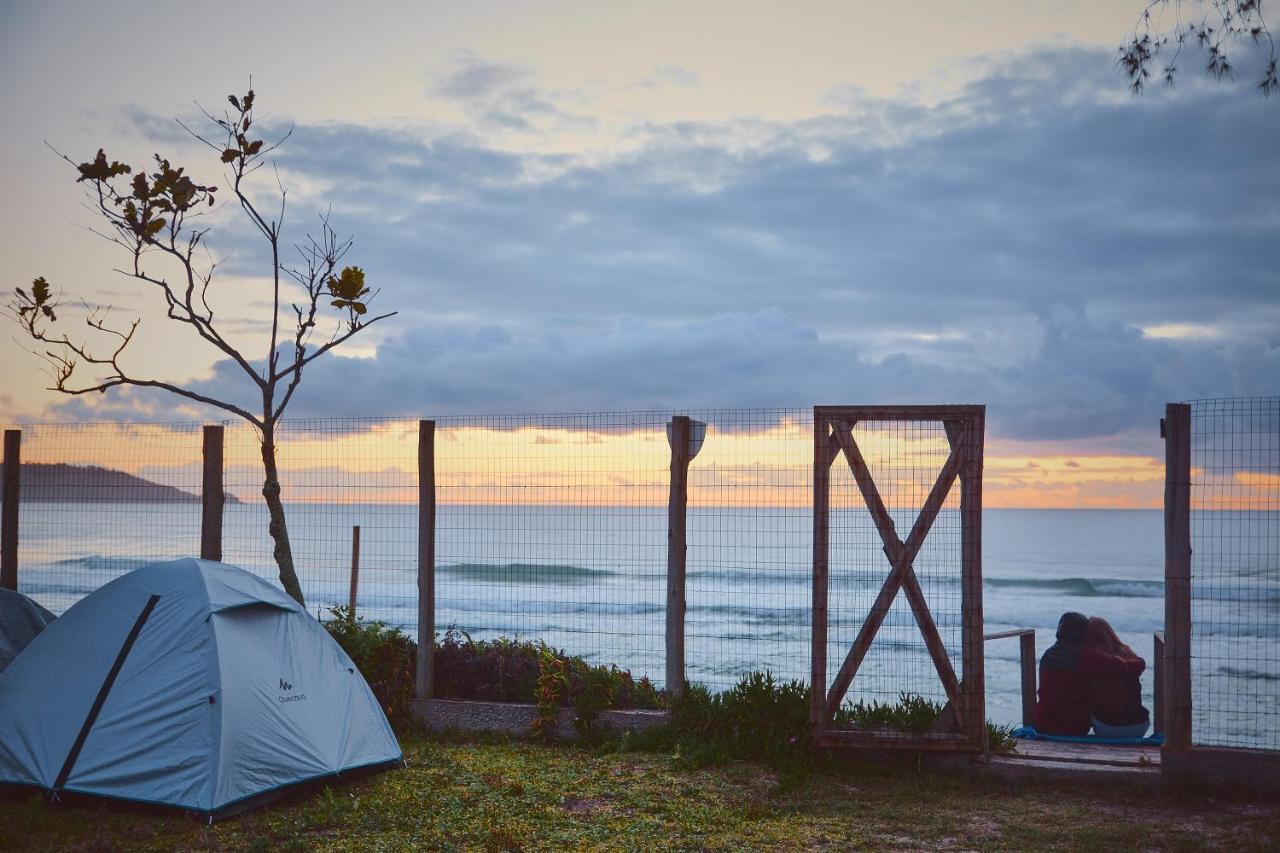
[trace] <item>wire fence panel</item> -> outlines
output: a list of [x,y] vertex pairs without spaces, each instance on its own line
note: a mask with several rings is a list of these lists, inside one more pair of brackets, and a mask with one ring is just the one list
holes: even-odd
[[[832,464],[830,482],[830,537],[827,664],[829,686],[849,652],[891,568],[882,539],[843,452]],[[950,446],[941,421],[859,421],[852,433],[900,540],[905,542],[950,454]],[[849,702],[895,703],[902,693],[915,694],[945,704],[947,697],[903,589],[899,590],[848,692]],[[953,667],[960,672],[962,643],[961,570],[962,566],[960,490],[958,481],[950,490],[912,566]]]
[[1197,744],[1280,749],[1280,397],[1192,401],[1192,666],[1193,738]]
[[698,410],[687,414],[707,424],[704,444],[690,467],[686,591],[686,670],[688,680],[718,690],[728,688],[749,671],[766,670],[783,679],[808,680],[811,620],[812,454],[812,409]]
[[200,540],[201,428],[199,424],[129,424],[89,423],[81,424],[21,424],[21,457],[18,571],[19,590],[58,615],[102,584],[148,562],[198,553]]
[[[354,527],[360,526],[357,615],[415,632],[417,613],[417,465],[418,421],[406,419],[332,419],[283,421],[277,426],[275,437],[282,497],[294,564],[309,610],[326,619],[332,607],[348,604],[353,554]],[[264,476],[260,432],[246,423],[227,423],[224,450],[224,485],[230,497],[224,509],[223,559],[277,583],[279,574],[269,529],[270,517],[263,494]]]
[[616,665],[659,683],[663,681],[669,449],[665,414],[637,412],[526,416],[454,417],[436,420],[437,543],[436,624],[440,631],[455,629],[479,640],[503,637],[539,640],[596,664]]

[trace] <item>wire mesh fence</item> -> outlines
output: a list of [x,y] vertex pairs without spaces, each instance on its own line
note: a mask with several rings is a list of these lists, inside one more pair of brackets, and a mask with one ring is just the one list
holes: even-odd
[[661,682],[663,675],[669,454],[665,433],[666,417],[659,413],[632,412],[529,416],[457,417],[438,419],[436,430],[437,544],[436,625],[441,630],[456,629],[478,640],[505,637],[539,640],[596,664],[613,664]]
[[[286,526],[296,570],[309,610],[326,619],[331,608],[348,604],[353,562],[357,565],[357,611],[360,616],[412,631],[417,625],[417,462],[418,422],[410,419],[370,418],[281,421],[274,434]],[[224,451],[224,485],[229,498],[224,508],[223,559],[274,581],[278,576],[274,540],[268,533],[270,517],[263,495],[264,475],[261,432],[246,423],[226,424]],[[360,527],[359,555],[353,554],[354,527]]]
[[[505,636],[541,640],[597,663],[614,664],[663,683],[670,449],[667,411],[447,418],[436,419],[436,628],[462,630],[479,640]],[[785,679],[808,680],[811,622],[813,411],[809,409],[693,410],[684,414],[706,424],[706,438],[689,471],[685,642],[687,679],[722,690],[750,671],[766,669]],[[416,633],[418,533],[418,422],[413,419],[284,421],[276,434],[282,493],[296,568],[311,611],[319,615],[348,600],[354,527],[360,527],[358,614]],[[83,502],[83,483],[52,497],[51,503],[23,502],[20,585],[57,611],[142,560],[197,554],[200,546],[200,424],[23,426],[24,461],[97,465],[142,477],[133,487],[119,480],[105,507]],[[843,460],[832,469],[832,628],[828,660],[838,666],[889,568],[877,533]],[[278,575],[262,492],[261,435],[246,423],[225,423],[223,559],[274,581]],[[906,535],[947,454],[940,424],[858,427],[858,438],[901,535]],[[903,690],[941,698],[939,685],[906,602],[897,601],[855,686],[854,698],[894,699]],[[959,661],[959,586],[944,570],[954,564],[960,536],[954,495],[944,507],[915,565],[949,653]],[[187,493],[169,502],[138,503],[144,481]]]
[[19,590],[37,598],[44,607],[60,614],[81,597],[110,580],[149,561],[194,553],[199,548],[201,425],[186,423],[156,424],[97,424],[26,424],[21,427],[19,542]]
[[1196,400],[1191,403],[1192,591],[1192,732],[1196,744],[1280,749],[1280,397]]
[[731,687],[743,674],[764,669],[783,679],[808,680],[811,619],[811,575],[812,409],[772,409],[768,410],[706,410],[687,413],[707,425],[704,444],[690,467],[686,591],[686,672],[689,680],[716,689]]

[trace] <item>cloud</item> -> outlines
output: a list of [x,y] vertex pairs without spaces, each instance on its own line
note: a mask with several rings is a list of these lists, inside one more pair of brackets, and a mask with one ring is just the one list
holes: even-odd
[[511,132],[532,132],[553,129],[592,129],[595,125],[594,119],[562,108],[561,102],[575,99],[571,93],[554,93],[543,90],[534,84],[532,70],[513,64],[487,61],[468,51],[454,61],[454,70],[435,81],[429,88],[431,94],[458,102],[482,128],[492,131]]
[[656,89],[666,86],[673,86],[689,88],[698,86],[700,80],[699,75],[693,70],[678,66],[659,66],[639,84],[644,88]]
[[[295,416],[802,405],[867,402],[986,402],[993,435],[1011,439],[1076,439],[1152,430],[1165,402],[1196,397],[1275,393],[1280,367],[1279,169],[1270,143],[1280,134],[1280,114],[1254,97],[1192,86],[1135,101],[1122,96],[1106,52],[1066,49],[990,61],[986,71],[938,103],[876,100],[848,90],[819,117],[788,123],[756,120],[636,125],[626,146],[583,154],[522,153],[485,143],[472,131],[436,133],[343,125],[297,128],[281,166],[305,186],[294,206],[333,204],[335,222],[358,236],[351,258],[402,315],[378,335],[376,358],[318,362],[294,403]],[[525,122],[536,122],[536,103],[555,101],[519,70],[471,58],[439,85],[470,102],[481,125],[506,106]],[[121,414],[156,405],[149,397],[125,396],[61,409],[70,416]],[[219,364],[202,388],[229,392],[235,372]],[[1149,332],[1212,327],[1213,336]]]
[[523,81],[531,75],[528,69],[512,64],[485,61],[470,53],[466,53],[454,60],[455,70],[436,80],[430,87],[431,93],[451,99],[468,100],[489,97],[504,89]]

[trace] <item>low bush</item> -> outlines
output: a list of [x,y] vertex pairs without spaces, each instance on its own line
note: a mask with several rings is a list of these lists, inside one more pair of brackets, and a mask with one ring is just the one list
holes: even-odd
[[535,703],[540,710],[534,732],[549,737],[559,707],[572,707],[575,712],[575,724],[583,736],[594,736],[598,714],[607,709],[661,708],[667,705],[666,693],[657,689],[646,677],[635,679],[630,672],[614,666],[594,665],[539,641],[524,641],[516,639],[474,640],[464,632],[451,628],[436,642],[433,695],[439,698]]
[[[837,713],[835,720],[837,727],[865,729],[887,728],[906,733],[918,733],[928,731],[945,709],[943,705],[918,695],[902,692],[897,703],[883,704],[875,701],[843,706]],[[1001,725],[988,721],[986,725],[988,746],[991,750],[999,752],[1011,750],[1014,745],[1013,726]]]
[[[810,774],[819,757],[813,747],[810,720],[810,688],[801,681],[780,681],[767,671],[749,673],[730,690],[714,695],[702,685],[692,685],[684,696],[672,703],[672,719],[666,727],[625,737],[616,743],[617,748],[651,751],[673,752],[681,763],[694,768],[719,765],[741,760],[761,760],[777,772],[784,787],[802,781]],[[882,729],[913,733],[929,731],[941,714],[944,706],[924,697],[903,692],[896,703],[869,702],[843,706],[834,718],[837,728]],[[1000,750],[1012,747],[1011,727],[987,723],[990,748]]]

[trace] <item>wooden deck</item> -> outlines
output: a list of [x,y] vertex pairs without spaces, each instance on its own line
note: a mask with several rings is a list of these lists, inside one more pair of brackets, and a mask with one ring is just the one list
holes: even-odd
[[1019,740],[1013,752],[991,754],[985,763],[985,770],[993,775],[1013,781],[1021,782],[1061,780],[1111,782],[1146,785],[1159,783],[1161,779],[1161,754],[1159,746],[1115,746]]
[[1160,748],[1156,746],[1118,746],[1041,741],[1019,740],[1014,751],[1001,756],[1013,760],[1028,762],[1048,762],[1125,767],[1159,767],[1161,758]]

